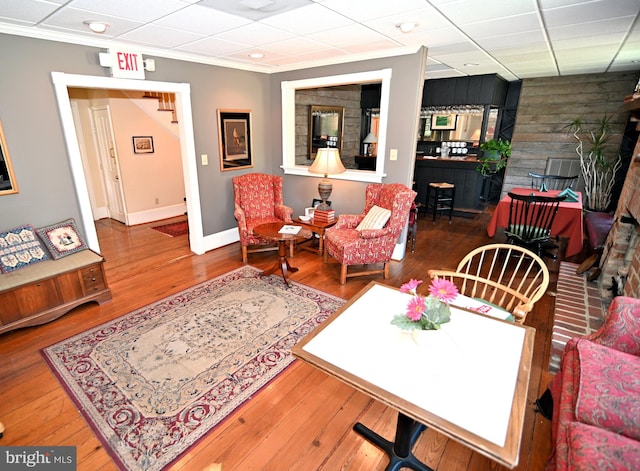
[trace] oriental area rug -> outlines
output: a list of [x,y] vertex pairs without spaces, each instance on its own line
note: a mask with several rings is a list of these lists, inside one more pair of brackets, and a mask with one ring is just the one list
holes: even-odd
[[258,269],[246,266],[161,300],[42,350],[42,355],[121,470],[163,470],[235,409],[250,398],[293,361],[290,349],[344,303],[342,299],[294,282],[288,289],[280,276],[261,277]]
[[179,221],[181,222],[172,223],[151,227],[152,229],[172,237],[188,234],[189,230],[188,223],[187,221]]

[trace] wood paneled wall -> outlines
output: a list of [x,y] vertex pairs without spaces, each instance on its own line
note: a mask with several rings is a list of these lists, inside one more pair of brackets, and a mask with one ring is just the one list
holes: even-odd
[[611,116],[614,130],[611,140],[612,147],[619,148],[628,114],[619,112],[625,96],[632,94],[640,72],[628,72],[576,75],[557,77],[534,78],[523,80],[512,143],[512,154],[506,171],[502,195],[514,187],[529,186],[531,182],[527,175],[530,171],[544,173],[548,159],[578,159],[575,149],[578,141],[566,130],[567,123],[579,117],[590,127],[590,123],[595,123],[605,115]]

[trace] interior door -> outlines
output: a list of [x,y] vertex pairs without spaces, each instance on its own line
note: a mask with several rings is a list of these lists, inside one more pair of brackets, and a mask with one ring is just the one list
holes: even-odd
[[94,127],[95,139],[103,175],[105,189],[107,196],[109,217],[125,224],[128,224],[120,175],[117,155],[111,123],[110,111],[108,106],[92,108]]

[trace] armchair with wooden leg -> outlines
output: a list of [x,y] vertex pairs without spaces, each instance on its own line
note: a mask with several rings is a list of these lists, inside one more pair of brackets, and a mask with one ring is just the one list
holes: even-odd
[[[241,246],[243,263],[247,263],[249,253],[279,249],[271,241],[255,235],[252,229],[261,224],[277,222],[291,223],[292,208],[283,205],[283,179],[279,176],[257,173],[251,173],[232,178],[234,194],[234,216],[237,220]],[[293,244],[290,244],[290,255],[293,256]]]
[[[385,280],[389,275],[389,263],[399,237],[407,224],[411,207],[416,195],[414,191],[402,184],[369,184],[366,189],[366,201],[363,213],[358,215],[340,215],[337,224],[326,231],[324,245],[324,256],[327,263],[329,255],[341,264],[340,283],[345,284],[347,277],[376,274],[383,274]],[[373,268],[347,273],[347,267],[354,265],[371,265],[382,264],[382,268]]]

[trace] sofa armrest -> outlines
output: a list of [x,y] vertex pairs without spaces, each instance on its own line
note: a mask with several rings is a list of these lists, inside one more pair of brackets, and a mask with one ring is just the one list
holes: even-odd
[[594,333],[585,337],[588,339],[602,345],[627,353],[640,357],[640,299],[621,296],[617,296],[612,302],[608,310],[607,316],[602,326]]

